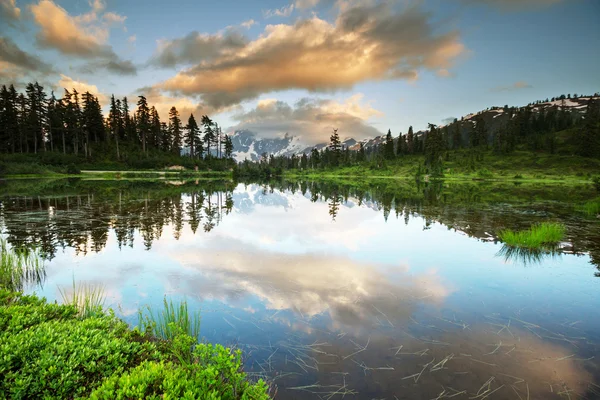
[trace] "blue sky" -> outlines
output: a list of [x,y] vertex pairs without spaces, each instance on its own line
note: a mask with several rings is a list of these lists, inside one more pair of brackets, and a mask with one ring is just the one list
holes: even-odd
[[34,79],[61,95],[63,86],[94,92],[105,102],[112,95],[129,97],[132,103],[138,94],[145,94],[164,120],[171,105],[176,105],[185,121],[190,113],[210,115],[227,129],[251,129],[261,136],[273,137],[289,132],[309,143],[326,141],[332,128],[339,128],[343,137],[365,138],[391,129],[394,134],[407,131],[409,124],[418,129],[494,105],[519,105],[564,93],[593,93],[599,91],[600,2],[593,0],[402,0],[391,1],[357,0],[180,1],[171,4],[155,1],[118,2],[113,0],[38,1],[0,0],[0,82],[22,84]]

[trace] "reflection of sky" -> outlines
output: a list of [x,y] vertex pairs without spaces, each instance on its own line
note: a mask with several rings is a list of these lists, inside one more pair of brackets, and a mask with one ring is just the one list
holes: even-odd
[[[209,234],[198,230],[195,235],[187,225],[178,241],[173,238],[173,226],[166,226],[149,251],[144,250],[141,236],[136,233],[134,248],[118,248],[114,233],[110,233],[106,248],[99,253],[76,256],[72,249],[67,249],[50,262],[47,269],[48,279],[42,293],[53,300],[58,295],[57,285],[70,286],[73,279],[105,284],[111,307],[119,306],[123,315],[133,322],[135,311],[143,304],[160,305],[163,295],[185,297],[202,309],[202,333],[210,340],[262,343],[284,340],[290,332],[315,338],[319,332],[364,339],[385,333],[396,339],[403,332],[410,335],[441,335],[413,323],[436,316],[464,321],[469,326],[489,325],[492,317],[506,324],[510,319],[557,329],[575,329],[596,346],[600,341],[600,319],[598,283],[587,258],[565,255],[526,268],[495,256],[501,245],[479,241],[435,223],[425,231],[423,218],[413,217],[406,226],[403,217],[396,219],[393,212],[385,223],[382,212],[365,206],[341,206],[335,222],[330,219],[327,202],[312,202],[300,193],[278,192],[264,195],[258,186],[239,187],[234,193],[235,208]],[[553,335],[531,334],[532,325],[521,326],[534,347],[560,355],[563,343],[554,341],[551,349],[537,339]],[[570,364],[564,368],[576,378],[575,366]]]

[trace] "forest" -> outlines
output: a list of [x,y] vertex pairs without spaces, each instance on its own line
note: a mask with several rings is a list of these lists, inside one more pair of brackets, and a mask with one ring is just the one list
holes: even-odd
[[[320,150],[313,148],[309,154],[286,156],[263,155],[258,162],[245,161],[240,166],[239,173],[247,175],[278,175],[285,171],[302,172],[343,171],[350,172],[360,170],[376,174],[386,171],[408,173],[395,167],[408,166],[411,175],[422,176],[443,177],[449,165],[463,172],[484,171],[483,178],[486,170],[512,168],[508,163],[519,162],[527,158],[551,160],[543,166],[547,172],[567,159],[578,168],[577,173],[590,173],[600,166],[597,162],[600,158],[600,97],[594,95],[586,98],[585,110],[556,106],[534,110],[536,104],[543,104],[541,100],[524,107],[493,107],[470,118],[456,119],[443,127],[430,123],[426,131],[414,132],[412,125],[406,134],[401,133],[395,138],[390,129],[378,142],[359,142],[352,146],[343,147],[340,132],[334,128],[328,145]],[[493,111],[507,115],[507,122],[496,124],[495,117],[484,118]],[[545,100],[546,103],[571,99],[571,94]],[[492,161],[509,161],[502,163]]]
[[[63,96],[59,99],[52,91],[50,96],[38,82],[26,84],[25,93],[19,93],[13,85],[2,85],[0,91],[0,151],[3,155],[4,163],[0,165],[0,173],[4,168],[6,173],[37,173],[40,165],[64,167],[73,164],[75,169],[82,167],[111,170],[117,168],[159,169],[172,165],[180,165],[190,168],[198,167],[224,170],[232,166],[231,158],[233,150],[231,139],[223,133],[221,127],[207,115],[201,115],[198,120],[193,114],[184,119],[175,107],[170,108],[168,118],[162,121],[155,107],[149,104],[145,95],[138,96],[135,110],[131,110],[127,97],[120,99],[111,96],[108,114],[105,119],[98,97],[86,92],[81,94],[74,89],[65,88]],[[24,171],[14,168],[25,163]],[[70,172],[60,168],[58,172]]]

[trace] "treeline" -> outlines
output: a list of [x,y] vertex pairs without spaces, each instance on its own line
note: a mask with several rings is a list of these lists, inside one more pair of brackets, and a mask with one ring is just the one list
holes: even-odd
[[185,155],[188,159],[206,162],[212,159],[231,160],[233,149],[231,139],[223,133],[218,124],[206,115],[201,116],[198,122],[192,113],[184,124],[176,107],[171,107],[167,120],[162,121],[156,108],[148,104],[146,97],[142,95],[138,96],[135,110],[131,111],[127,97],[116,99],[111,97],[108,116],[104,117],[99,99],[88,92],[81,94],[76,90],[65,89],[62,98],[57,98],[53,92],[48,96],[43,87],[36,82],[27,84],[24,93],[19,93],[13,85],[2,85],[0,92],[0,153],[27,153],[38,154],[51,152],[93,159],[95,150],[102,152],[102,158],[121,161],[134,157],[147,157],[151,154],[169,154],[177,158],[182,156],[182,146],[187,146]]
[[[337,128],[333,131],[328,146],[320,150],[313,148],[310,153],[288,156],[276,156],[264,154],[258,162],[246,161],[240,164],[238,173],[242,175],[276,175],[287,169],[323,169],[368,164],[372,167],[377,168],[392,160],[401,160],[404,156],[419,155],[424,157],[422,168],[418,173],[438,175],[442,174],[444,161],[448,159],[451,150],[466,149],[467,155],[473,163],[477,161],[481,162],[485,153],[491,151],[497,154],[508,154],[518,149],[553,154],[575,154],[585,157],[600,158],[600,98],[592,96],[587,102],[584,114],[575,109],[558,106],[551,106],[535,111],[530,107],[496,107],[467,118],[456,119],[449,124],[441,127],[431,123],[424,132],[414,132],[412,125],[406,134],[401,133],[395,138],[389,129],[387,135],[366,143],[362,142],[349,147],[342,146]],[[495,116],[501,114],[505,114],[504,123],[491,126]],[[557,98],[562,100],[572,97],[562,95]],[[559,139],[558,133],[565,133]]]

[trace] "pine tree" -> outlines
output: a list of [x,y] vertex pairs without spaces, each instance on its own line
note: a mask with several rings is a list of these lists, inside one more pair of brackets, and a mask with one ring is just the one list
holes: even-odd
[[334,166],[338,166],[339,164],[340,157],[341,153],[341,144],[338,132],[338,129],[333,129],[333,133],[330,137],[330,141],[329,148],[331,151],[332,161],[332,165]]
[[192,113],[188,120],[188,122],[185,128],[186,132],[184,142],[189,147],[190,153],[190,158],[196,158],[197,156],[198,145],[201,140],[199,133],[201,132],[196,121]]
[[589,157],[600,158],[600,99],[590,99],[587,106],[586,116],[584,124],[581,126],[577,141],[578,154],[584,157]]
[[408,131],[407,138],[407,150],[408,154],[414,154],[415,152],[415,139],[412,126],[410,126]]
[[204,137],[203,141],[205,145],[206,155],[207,153],[207,159],[211,159],[211,147],[212,143],[214,143],[216,138],[215,135],[214,122],[207,116],[203,114],[201,122],[204,128]]
[[227,159],[232,159],[233,147],[232,139],[227,135],[225,135],[225,148],[224,146],[225,151],[225,155]]
[[425,153],[425,164],[430,170],[433,175],[441,175],[442,173],[443,165],[442,156],[444,149],[442,134],[435,124],[429,124],[429,130],[427,134],[424,151]]
[[162,141],[161,146],[161,150],[165,152],[169,152],[171,149],[172,139],[170,130],[166,122],[161,122],[161,135]]
[[136,112],[137,130],[139,139],[142,145],[142,150],[145,154],[147,151],[147,141],[150,134],[150,109],[149,109],[146,97],[141,94],[138,98],[137,108]]
[[394,143],[393,138],[391,132],[392,131],[388,129],[384,145],[384,151],[383,149],[385,159],[389,160],[393,159],[395,155],[394,152]]
[[120,159],[119,142],[119,130],[121,123],[121,113],[122,111],[115,99],[114,95],[112,95],[111,100],[109,113],[108,120],[108,125],[110,130],[110,134],[115,140],[116,145],[117,159]]
[[150,109],[150,124],[151,128],[150,129],[151,136],[150,144],[152,148],[156,149],[160,149],[162,142],[162,136],[161,123],[160,118],[158,112],[153,105]]
[[462,147],[462,138],[460,130],[460,125],[456,119],[455,119],[453,124],[452,143],[452,148],[454,149],[458,149]]
[[181,146],[182,132],[181,121],[179,115],[179,113],[175,107],[172,107],[169,112],[169,127],[171,142],[171,150],[174,154],[179,155],[181,154]]
[[123,122],[123,128],[122,135],[121,139],[128,141],[133,141],[135,137],[135,124],[129,112],[128,100],[125,96],[121,102],[122,109],[121,110],[121,114]]

